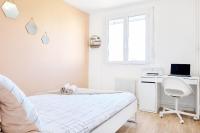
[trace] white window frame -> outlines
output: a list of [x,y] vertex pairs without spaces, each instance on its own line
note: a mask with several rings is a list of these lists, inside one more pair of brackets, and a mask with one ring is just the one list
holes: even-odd
[[[110,64],[129,64],[142,65],[149,64],[154,62],[154,22],[154,18],[153,14],[154,10],[153,8],[147,8],[149,9],[144,9],[136,10],[129,12],[127,12],[115,15],[108,16],[106,19],[106,27],[105,25],[106,31],[106,62]],[[147,28],[146,29],[146,39],[145,54],[146,56],[145,61],[128,61],[128,36],[129,30],[128,26],[129,26],[128,18],[131,17],[138,16],[141,15],[146,15],[146,24]],[[109,61],[109,21],[115,19],[121,19],[122,17],[125,21],[124,28],[124,50],[123,48],[124,57],[123,61]]]

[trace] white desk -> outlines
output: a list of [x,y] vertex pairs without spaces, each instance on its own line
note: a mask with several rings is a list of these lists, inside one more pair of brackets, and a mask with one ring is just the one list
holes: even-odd
[[[140,104],[139,109],[143,111],[145,111],[157,113],[159,108],[159,95],[160,89],[159,91],[158,83],[162,83],[164,78],[164,77],[168,77],[166,76],[142,76],[140,80],[139,91],[139,102]],[[196,110],[195,114],[194,119],[199,120],[200,116],[199,105],[200,107],[200,98],[199,81],[199,77],[177,77],[183,80],[188,84],[191,85],[195,85],[196,87],[196,107],[195,111]]]

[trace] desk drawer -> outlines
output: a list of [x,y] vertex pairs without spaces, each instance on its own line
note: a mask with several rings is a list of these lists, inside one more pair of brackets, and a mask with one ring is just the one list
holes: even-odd
[[156,82],[156,78],[141,78],[141,83],[155,83]]
[[155,82],[149,82],[149,79],[148,82],[144,81],[141,81],[139,89],[139,109],[142,111],[152,112],[156,112],[157,111],[156,106],[156,96],[157,98],[156,86]]
[[183,78],[183,81],[186,81],[184,82],[190,85],[197,85],[198,84],[198,80],[194,79]]

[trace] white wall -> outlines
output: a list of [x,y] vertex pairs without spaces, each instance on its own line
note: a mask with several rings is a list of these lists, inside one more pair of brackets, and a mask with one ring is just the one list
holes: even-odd
[[135,6],[128,6],[128,8],[126,7],[114,9],[103,11],[99,11],[92,14],[91,13],[90,20],[90,35],[95,35],[93,34],[99,35],[102,39],[102,46],[98,49],[90,49],[90,53],[89,66],[90,66],[89,71],[89,86],[90,88],[101,89],[115,89],[115,79],[121,78],[128,79],[134,79],[139,77],[141,65],[130,65],[110,64],[107,62],[106,51],[107,46],[106,46],[105,42],[106,38],[105,33],[106,35],[106,30],[105,25],[106,21],[106,17],[112,15],[119,14],[123,12],[129,12],[133,10],[134,10]]
[[[186,63],[191,64],[192,68],[192,75],[196,75],[199,74],[199,68],[200,66],[199,61],[200,57],[199,50],[200,37],[199,30],[200,30],[199,23],[199,14],[200,16],[199,10],[200,4],[199,0],[155,0],[149,3],[144,3],[126,6],[121,8],[117,8],[113,9],[95,12],[90,16],[90,35],[96,34],[101,37],[103,42],[101,47],[97,49],[90,49],[89,60],[89,87],[96,89],[115,89],[115,80],[118,78],[130,79],[134,79],[138,80],[140,76],[141,69],[144,65],[124,65],[108,64],[106,61],[106,49],[107,47],[105,43],[105,24],[106,16],[117,14],[124,12],[128,12],[136,9],[154,7],[154,36],[155,34],[154,43],[154,60],[156,64],[164,68],[165,74],[169,74],[170,68],[170,63]],[[183,103],[188,107],[194,106],[194,100],[192,97],[185,99]],[[167,103],[171,102],[164,96],[163,100]]]
[[198,75],[200,75],[200,2],[199,0],[195,0],[195,6],[196,4],[195,11],[195,17],[196,15],[195,20],[195,27],[196,31],[195,32],[196,38],[195,40],[196,46],[195,50],[196,48],[196,56],[197,54],[196,59],[196,64]]
[[97,89],[115,89],[115,78],[139,79],[140,71],[143,66],[141,65],[124,65],[108,64],[106,61],[106,54],[105,33],[105,20],[107,16],[124,12],[128,12],[136,9],[154,7],[155,39],[155,44],[154,42],[155,50],[155,63],[163,67],[166,74],[169,74],[170,66],[171,63],[187,63],[192,65],[192,73],[193,75],[197,74],[197,65],[195,62],[197,53],[195,49],[196,48],[195,39],[195,0],[156,0],[149,3],[144,3],[126,6],[124,7],[111,9],[107,10],[99,11],[92,13],[90,17],[90,35],[94,34],[98,35],[102,38],[103,42],[101,47],[97,49],[90,49],[89,80],[89,87]]

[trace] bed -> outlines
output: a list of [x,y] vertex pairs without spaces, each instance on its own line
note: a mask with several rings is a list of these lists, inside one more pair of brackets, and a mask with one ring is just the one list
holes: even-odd
[[102,94],[97,94],[91,95],[87,94],[83,95],[57,95],[53,94],[33,96],[29,97],[30,101],[33,103],[37,110],[41,123],[41,131],[45,133],[104,133],[114,133],[124,124],[131,118],[133,117],[137,109],[137,102],[135,97],[132,93],[122,92],[124,93]]
[[80,90],[72,95],[51,94],[39,95],[27,97],[19,87],[12,81],[8,78],[0,74],[0,99],[1,127],[3,132],[10,133],[73,133],[114,133],[124,124],[136,113],[137,107],[137,101],[134,95],[127,92],[103,91],[92,90],[88,89]]

